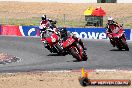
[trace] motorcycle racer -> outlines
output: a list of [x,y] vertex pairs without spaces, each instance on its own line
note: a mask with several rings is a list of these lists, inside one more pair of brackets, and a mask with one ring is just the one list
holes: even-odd
[[[40,27],[40,34],[42,35],[42,32],[46,30],[44,29],[51,31],[52,31],[56,33],[58,36],[58,29],[55,24],[58,22],[56,21],[54,21],[46,17],[46,15],[42,15],[40,24],[39,29]],[[42,37],[44,36],[40,36]]]
[[73,36],[74,39],[81,45],[84,50],[88,50],[87,49],[84,45],[81,39],[76,37],[76,36],[71,33],[65,29],[67,28],[65,27],[61,28],[59,29],[61,30],[59,30],[62,41],[66,40],[68,37],[69,36]]
[[116,22],[114,20],[112,17],[108,17],[108,23],[107,23],[105,28],[107,29],[106,32],[106,33],[110,40],[110,42],[113,46],[114,47],[115,47],[115,43],[112,36],[112,33],[117,30],[117,31],[121,29],[122,29],[120,25]]

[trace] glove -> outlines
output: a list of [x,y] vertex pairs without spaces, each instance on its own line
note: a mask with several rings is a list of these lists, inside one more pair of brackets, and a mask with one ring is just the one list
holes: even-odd
[[110,34],[107,35],[109,36],[107,37],[112,38],[112,35]]
[[43,29],[43,26],[41,25],[40,24],[39,29]]

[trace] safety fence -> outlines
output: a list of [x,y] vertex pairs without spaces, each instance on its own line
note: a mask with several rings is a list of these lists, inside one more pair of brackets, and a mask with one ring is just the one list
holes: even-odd
[[[41,21],[41,15],[44,13],[36,13],[20,12],[21,13],[17,12],[19,13],[11,12],[13,13],[5,12],[1,12],[0,10],[0,24],[5,25],[9,25],[9,24],[13,25],[32,26],[30,25],[35,26],[39,26],[39,22]],[[91,26],[86,26],[87,22],[85,19],[85,16],[83,15],[73,14],[75,15],[67,14],[47,14],[47,17],[53,20],[56,20],[57,22],[57,24],[55,25],[59,26],[74,27],[89,27]],[[120,24],[124,24],[124,28],[125,27],[129,28],[132,27],[131,20],[132,20],[132,16],[122,17],[118,16],[120,17],[116,17],[115,20],[116,21]],[[103,16],[103,27],[105,26],[107,22],[107,17],[109,16],[105,16],[104,18]],[[12,16],[5,16],[9,14],[12,14]],[[94,27],[93,25],[92,27]]]
[[[40,35],[40,30],[38,26],[22,26],[6,25],[1,25],[0,28],[0,34],[2,35],[6,35],[21,36],[36,36],[36,37]],[[76,34],[76,36],[81,38],[82,39],[108,39],[108,37],[106,35],[106,29],[104,28],[67,28],[67,30],[75,34]],[[127,40],[132,40],[132,30],[130,29],[124,29],[125,31],[126,36]]]

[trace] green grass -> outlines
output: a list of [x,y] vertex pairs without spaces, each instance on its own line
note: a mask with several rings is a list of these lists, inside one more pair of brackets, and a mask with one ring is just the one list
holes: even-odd
[[[0,23],[6,25],[11,25],[26,26],[39,26],[39,23],[41,19],[38,17],[32,17],[34,18],[30,18],[16,19],[12,18],[8,19],[2,18],[0,19]],[[68,21],[64,21],[59,19],[57,21],[57,26],[61,27],[65,26],[66,27],[84,27],[86,23],[86,21],[82,20],[75,21],[75,20]],[[124,23],[124,27],[127,28],[131,28],[132,26],[132,24],[130,23]],[[105,19],[103,25],[105,28],[106,23]],[[120,19],[117,21],[122,22],[122,20]],[[128,18],[130,17],[126,18],[126,19],[130,19]]]
[[[6,19],[8,20],[4,19],[1,19],[1,24],[7,25],[5,24],[10,25],[15,25],[28,26],[32,26],[30,25],[35,26],[39,26],[40,18],[33,18],[27,19],[28,18],[24,19]],[[84,26],[86,22],[84,21],[77,21],[79,22],[75,21],[67,21],[65,22],[61,20],[58,20],[57,22],[57,26],[63,26],[76,27],[83,27]]]
[[39,19],[35,18],[28,19],[26,18],[24,19],[6,19],[8,20],[4,19],[1,19],[1,24],[7,25],[5,24],[10,25],[15,25],[28,26],[32,26],[30,25],[34,26],[38,26],[40,21]]

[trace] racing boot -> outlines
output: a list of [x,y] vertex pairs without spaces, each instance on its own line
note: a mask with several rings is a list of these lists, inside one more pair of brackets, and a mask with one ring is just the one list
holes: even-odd
[[112,47],[115,47],[115,43],[113,39],[110,39],[110,43],[114,46]]
[[79,43],[85,51],[86,50],[88,49],[84,46],[84,44],[81,39],[78,39]]

